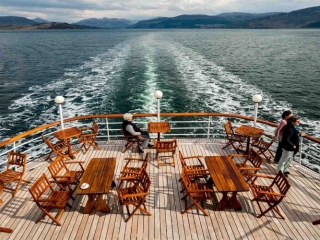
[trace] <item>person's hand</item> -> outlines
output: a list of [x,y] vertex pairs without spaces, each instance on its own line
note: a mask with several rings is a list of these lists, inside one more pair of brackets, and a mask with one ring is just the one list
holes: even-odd
[[293,145],[293,149],[296,149],[296,147],[297,146]]
[[301,136],[306,136],[306,133],[305,133],[301,131],[299,132]]

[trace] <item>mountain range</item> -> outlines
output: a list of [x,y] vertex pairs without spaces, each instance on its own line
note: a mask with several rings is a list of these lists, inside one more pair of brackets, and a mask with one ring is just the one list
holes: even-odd
[[224,28],[263,29],[288,28],[320,28],[320,6],[288,12],[273,12],[257,14],[236,12],[219,14],[214,16],[202,15],[182,15],[174,17],[159,17],[152,19],[138,21],[134,21],[125,19],[109,18],[95,18],[85,19],[71,24],[51,22],[40,18],[36,18],[32,20],[27,18],[10,16],[0,17],[0,29],[76,29],[93,28],[116,29],[149,29],[178,28]]

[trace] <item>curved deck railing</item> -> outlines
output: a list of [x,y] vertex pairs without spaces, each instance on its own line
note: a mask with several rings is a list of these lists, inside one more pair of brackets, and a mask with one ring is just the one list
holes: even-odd
[[[252,117],[235,114],[221,113],[161,113],[161,121],[166,121],[170,122],[171,128],[171,132],[163,135],[171,138],[173,135],[179,138],[199,138],[203,137],[210,138],[225,138],[223,124],[227,119],[233,119],[235,126],[253,121]],[[35,128],[0,142],[0,170],[6,163],[6,156],[9,151],[14,150],[28,153],[30,161],[44,155],[48,149],[41,139],[40,134],[48,135],[57,130],[60,125],[60,121],[55,121]],[[101,114],[99,115],[92,115],[72,117],[64,120],[65,128],[69,125],[80,127],[84,125],[90,125],[90,121],[94,119],[99,123],[100,127],[98,139],[108,141],[114,139],[118,139],[122,137],[120,130],[122,121],[123,114]],[[317,156],[320,154],[320,139],[307,135],[301,138],[301,150],[296,159],[296,166],[314,177],[319,178],[320,168],[320,163]],[[146,128],[149,121],[156,121],[156,114],[150,113],[134,114],[135,122],[142,126],[142,128]],[[265,130],[265,136],[272,136],[275,128],[278,124],[261,119],[257,119],[257,126]],[[276,149],[276,143],[272,148]]]

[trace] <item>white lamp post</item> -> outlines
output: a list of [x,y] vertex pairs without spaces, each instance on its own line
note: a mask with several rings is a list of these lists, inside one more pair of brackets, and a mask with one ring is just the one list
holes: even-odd
[[258,104],[261,102],[262,98],[262,96],[257,94],[255,94],[254,96],[253,94],[252,100],[253,100],[255,104],[254,111],[254,127],[256,127],[257,115],[258,108]]
[[158,90],[154,92],[154,95],[157,99],[157,121],[160,122],[160,99],[162,98],[163,94],[161,91]]
[[62,96],[58,96],[55,98],[55,102],[59,105],[60,119],[61,125],[61,129],[64,129],[63,119],[62,108],[62,104],[64,101],[64,97]]

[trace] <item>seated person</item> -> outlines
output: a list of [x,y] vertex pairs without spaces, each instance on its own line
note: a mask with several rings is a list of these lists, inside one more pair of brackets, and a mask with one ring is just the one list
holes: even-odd
[[139,147],[139,153],[143,153],[143,148],[149,147],[153,147],[153,144],[149,141],[151,141],[149,134],[147,131],[143,131],[133,123],[132,122],[133,115],[130,113],[125,113],[123,116],[124,120],[122,124],[122,128],[124,131],[126,136],[127,135],[137,136],[137,138],[142,139],[142,142],[140,146]]

